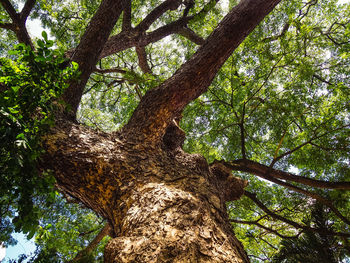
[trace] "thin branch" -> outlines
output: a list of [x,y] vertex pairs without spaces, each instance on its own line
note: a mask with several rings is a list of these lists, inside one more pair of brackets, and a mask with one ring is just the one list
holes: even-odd
[[94,232],[95,232],[100,229],[99,227],[97,228],[95,228],[85,232],[81,232],[80,231],[79,236],[83,236],[88,235]]
[[293,239],[298,238],[298,237],[300,234],[300,232],[297,234],[293,236],[290,236],[284,235],[278,232],[278,231],[271,228],[265,226],[261,224],[257,221],[246,221],[242,220],[230,219],[230,222],[241,224],[255,225],[259,227],[282,238],[287,239]]
[[268,37],[263,39],[262,41],[265,42],[271,42],[277,40],[285,35],[289,28],[290,28],[290,24],[291,23],[287,22],[282,29],[281,33],[277,35]]
[[204,44],[205,40],[201,37],[197,35],[194,31],[186,27],[182,27],[178,32],[178,34],[186,38],[194,43],[198,45],[200,45]]
[[[325,151],[349,151],[350,149],[345,147],[340,147],[334,148],[326,147],[313,143],[311,143],[309,144],[317,148],[321,149]],[[349,145],[348,143],[347,145]]]
[[320,76],[316,74],[314,74],[313,77],[314,77],[322,82],[323,82],[329,85],[333,85],[333,83],[330,83],[332,82],[326,80]]
[[272,248],[276,250],[278,250],[278,248],[274,246],[269,242],[263,238],[261,237],[263,236],[258,236],[257,238],[261,240],[271,247]]
[[270,258],[265,256],[265,258],[260,257],[252,254],[247,254],[249,258],[251,257],[256,258],[262,262],[265,262],[270,260]]
[[301,8],[299,11],[299,17],[300,17],[299,21],[303,19],[306,15],[307,16],[312,6],[313,6],[317,5],[318,1],[319,0],[312,0],[308,2],[303,6],[304,9],[307,5],[307,9],[305,13],[303,15],[302,10]]
[[[350,126],[350,124],[348,124],[340,127],[338,127],[330,131],[328,131],[324,133],[313,137],[307,141],[288,151],[284,153],[273,159],[273,160],[270,165],[270,167],[273,167],[274,164],[281,159],[288,155],[289,155],[314,141],[323,137],[330,134],[331,133],[345,128]],[[319,128],[319,126],[315,128]]]
[[298,229],[304,229],[302,230],[307,231],[316,232],[322,234],[335,236],[346,237],[350,237],[350,233],[336,232],[331,231],[326,229],[322,229],[310,227],[305,225],[302,225],[296,222],[286,218],[273,212],[266,207],[261,201],[256,198],[256,194],[252,193],[249,192],[245,190],[244,195],[248,197],[250,199],[261,209],[267,214],[274,218],[286,223]]
[[152,74],[151,68],[149,66],[147,60],[147,56],[146,52],[145,47],[141,47],[137,46],[136,48],[136,52],[138,57],[138,63],[140,67],[144,74],[145,73]]
[[245,137],[244,121],[245,115],[245,108],[246,104],[244,102],[242,110],[242,114],[240,123],[239,128],[240,126],[240,132],[241,148],[242,158],[245,159],[246,159],[246,154]]
[[277,67],[280,61],[282,60],[283,56],[281,56],[272,67],[267,75],[264,80],[264,81],[256,91],[244,102],[246,104],[247,103],[256,96],[265,85],[274,71]]
[[81,250],[71,262],[77,262],[87,255],[93,251],[105,236],[110,235],[111,235],[112,228],[110,227],[109,223],[106,223],[105,225],[98,234],[90,243],[85,249]]
[[145,19],[139,23],[140,24],[135,27],[136,30],[140,32],[144,32],[149,29],[150,26],[161,16],[167,11],[170,10],[176,10],[182,2],[179,0],[167,0],[158,6],[147,15]]

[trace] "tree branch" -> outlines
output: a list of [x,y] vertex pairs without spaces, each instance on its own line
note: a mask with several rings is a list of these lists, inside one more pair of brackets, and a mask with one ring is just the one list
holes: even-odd
[[13,31],[15,32],[16,28],[14,24],[12,23],[1,23],[0,21],[0,28],[2,28]]
[[[245,38],[279,2],[281,0],[246,0],[240,2],[236,7],[231,10],[219,24],[206,41],[192,57],[168,80],[158,87],[147,92],[141,101],[125,128],[131,131],[143,134],[143,140],[149,141],[157,138],[161,138],[166,128],[173,118],[180,113],[187,104],[206,91],[218,71],[225,61]],[[141,122],[144,127],[139,127]]]
[[[6,27],[2,26],[2,27],[11,30],[15,33],[17,38],[19,42],[28,45],[34,50],[35,48],[29,35],[25,25],[26,20],[27,16],[22,18],[22,15],[18,13],[12,5],[8,0],[0,0],[0,2],[12,20],[12,25],[14,25],[10,27],[8,23],[2,24]],[[33,4],[34,6],[35,2],[34,0],[34,4],[32,0],[28,0],[25,5],[23,9],[25,12],[30,12],[32,3]],[[30,10],[27,11],[27,9],[30,9]]]
[[21,21],[25,23],[30,13],[34,7],[36,2],[36,0],[27,0],[20,14],[20,17]]
[[[277,175],[276,174],[270,175],[273,170],[270,166],[267,170],[263,169],[261,170],[255,168],[260,168],[264,165],[258,165],[254,164],[254,165],[249,167],[249,165],[244,165],[240,167],[235,166],[233,161],[233,165],[223,162],[223,164],[229,167],[233,170],[237,170],[251,173],[274,183],[285,187],[299,193],[303,194],[312,198],[329,207],[331,211],[341,219],[346,224],[350,225],[350,221],[340,213],[340,211],[333,205],[332,201],[328,200],[320,195],[301,188],[280,180],[275,178],[273,175]],[[248,164],[253,161],[242,160],[238,160],[234,162],[241,162]]]
[[103,74],[108,73],[120,73],[124,74],[128,72],[127,71],[117,67],[117,68],[101,69],[95,68],[94,71],[95,72]]
[[267,174],[272,177],[284,180],[300,183],[308,186],[327,189],[350,190],[350,182],[331,182],[313,179],[301,176],[295,175],[291,173],[271,168],[270,167],[251,160],[245,159],[240,159],[232,162],[222,162],[227,166],[231,168],[232,170],[236,170],[250,173],[258,176],[262,175]]
[[138,57],[139,65],[141,69],[143,72],[144,73],[152,74],[151,68],[149,66],[147,60],[147,56],[146,52],[145,47],[141,47],[137,46],[136,48],[136,52]]
[[211,0],[208,4],[203,7],[203,9],[193,16],[182,17],[175,21],[161,27],[151,32],[147,33],[141,30],[143,28],[147,29],[154,21],[152,23],[152,19],[156,19],[159,17],[154,17],[158,14],[160,16],[159,10],[156,15],[156,9],[163,10],[164,6],[160,5],[153,11],[154,13],[151,17],[151,13],[148,18],[142,22],[137,26],[137,29],[132,30],[126,34],[123,32],[114,36],[109,39],[105,45],[101,54],[100,58],[103,58],[124,50],[138,45],[143,46],[156,42],[165,37],[175,33],[180,34],[184,33],[186,36],[190,37],[191,42],[195,40],[197,44],[202,43],[201,39],[197,38],[193,33],[190,33],[191,29],[184,29],[190,21],[194,20],[198,17],[204,16],[211,10],[206,7],[214,5],[220,0]]
[[122,27],[122,31],[128,31],[132,28],[131,23],[131,1],[129,1],[126,5],[123,11],[123,18]]
[[93,251],[105,236],[110,235],[111,235],[112,228],[110,227],[109,223],[106,223],[105,225],[97,235],[89,244],[85,249],[81,250],[71,262],[77,262],[82,259],[83,259],[83,257],[87,255]]
[[84,88],[90,75],[93,71],[102,51],[103,47],[107,41],[110,34],[122,11],[131,0],[103,0],[94,16],[91,20],[78,46],[74,52],[71,59],[78,63],[80,72],[81,72],[80,79],[72,82],[70,86],[65,91],[63,97],[64,101],[70,105],[73,111],[69,113],[71,119],[75,119],[76,112],[82,96]]
[[205,43],[205,40],[201,37],[197,35],[194,31],[186,27],[182,27],[178,32],[178,34],[188,39],[194,43],[198,45],[201,45]]
[[127,49],[136,46],[147,46],[148,44],[156,42],[163,38],[172,34],[177,33],[186,25],[191,18],[187,17],[185,18],[181,18],[178,20],[163,26],[151,32],[147,33],[136,31],[135,29],[127,32],[122,32],[114,36],[110,37],[104,46],[102,51],[100,55],[100,59],[111,55]]
[[11,1],[5,0],[0,0],[0,2],[6,11],[7,12],[14,23],[18,23],[20,21],[20,17],[16,10],[15,9],[10,2]]
[[170,10],[176,10],[182,2],[179,0],[167,0],[161,4],[149,13],[143,21],[142,21],[137,25],[135,29],[140,32],[144,32],[149,29],[150,26],[161,16],[167,11]]

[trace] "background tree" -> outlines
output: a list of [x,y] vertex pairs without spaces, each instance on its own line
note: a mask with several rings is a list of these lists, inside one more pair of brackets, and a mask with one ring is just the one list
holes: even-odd
[[[321,233],[309,232],[307,231],[299,236],[298,239],[286,239],[281,242],[281,247],[278,253],[273,258],[273,262],[326,262],[343,262],[344,256],[345,258],[347,248],[340,244],[335,236],[325,235]],[[305,223],[311,226],[313,225],[320,229],[332,230],[332,222],[328,222],[328,211],[325,211],[323,206],[316,203],[308,220],[311,221]]]
[[[349,56],[349,5],[340,5],[335,1],[283,2],[275,8],[278,1],[234,1],[221,3],[217,1],[148,1],[147,5],[141,1],[73,1],[67,2],[26,1],[20,10],[18,3],[2,0],[1,24],[3,39],[0,45],[4,56],[15,39],[30,46],[33,51],[36,47],[26,31],[25,22],[29,15],[40,19],[55,38],[56,47],[79,65],[80,77],[71,80],[62,97],[67,107],[55,111],[55,124],[46,135],[36,133],[46,151],[39,161],[40,171],[51,171],[56,179],[56,187],[69,199],[78,200],[108,222],[105,229],[99,218],[101,233],[108,233],[112,238],[105,250],[105,262],[141,261],[146,262],[158,261],[248,262],[247,256],[231,231],[232,227],[253,261],[269,261],[278,249],[281,238],[295,239],[309,232],[336,238],[340,245],[346,246],[349,236],[349,134]],[[40,203],[35,192],[26,195],[31,205],[19,206],[16,199],[4,194],[5,228],[10,234],[13,222],[22,232],[38,232],[37,238],[44,254],[50,250],[48,235],[60,232],[47,217],[38,222],[39,228],[27,229],[30,219],[46,214],[36,212]],[[316,200],[329,211],[330,230],[305,223]],[[62,248],[61,255],[66,261],[75,257]],[[10,177],[8,172],[1,174],[2,178],[23,178],[21,172]],[[16,214],[25,215],[22,221],[10,221]],[[2,193],[18,189],[10,184]],[[61,60],[53,69],[61,69],[64,64]],[[38,177],[30,176],[31,186]],[[72,209],[71,219],[78,211]],[[230,225],[225,212],[226,203]]]

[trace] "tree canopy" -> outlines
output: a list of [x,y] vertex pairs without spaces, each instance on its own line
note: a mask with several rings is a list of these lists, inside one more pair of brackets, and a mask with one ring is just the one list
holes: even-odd
[[[0,164],[2,168],[0,191],[0,238],[7,246],[15,243],[11,236],[14,230],[27,233],[29,238],[35,236],[38,249],[32,260],[36,262],[66,262],[74,259],[96,262],[102,259],[102,248],[106,242],[103,212],[94,213],[78,204],[64,184],[55,182],[51,168],[39,164],[44,150],[41,143],[53,125],[58,112],[64,112],[77,123],[103,133],[118,134],[131,129],[133,134],[144,133],[143,141],[151,141],[167,128],[174,117],[186,134],[183,147],[186,152],[202,154],[213,169],[220,167],[247,181],[242,197],[226,203],[228,216],[237,237],[242,243],[252,262],[299,262],[300,258],[288,259],[288,253],[311,254],[312,246],[302,253],[294,248],[305,248],[307,243],[328,245],[331,251],[324,252],[335,262],[346,262],[350,255],[350,158],[350,4],[341,4],[336,0],[282,1],[256,26],[247,25],[244,34],[226,50],[225,39],[218,29],[231,27],[233,14],[245,9],[244,3],[252,4],[250,0],[235,1],[201,0],[195,1],[159,0],[141,1],[52,1],[40,0],[14,1],[0,0],[0,68]],[[53,41],[43,32],[43,39],[32,39],[25,24],[28,18],[39,19]],[[93,32],[97,28],[110,32],[101,36]],[[101,245],[87,246],[96,236]],[[165,88],[169,90],[169,96],[158,96]],[[160,106],[150,106],[156,96]],[[246,27],[237,18],[238,28]],[[270,9],[280,1],[271,1]],[[233,29],[225,34],[237,34]],[[142,129],[135,128],[142,121]],[[112,7],[103,10],[105,4]]]

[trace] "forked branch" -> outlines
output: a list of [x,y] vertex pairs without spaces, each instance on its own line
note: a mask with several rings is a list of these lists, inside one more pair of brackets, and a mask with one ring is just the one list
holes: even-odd
[[12,23],[0,23],[0,27],[6,29],[8,29],[14,32],[19,42],[28,45],[34,50],[35,48],[30,37],[25,25],[28,17],[36,2],[35,0],[27,0],[21,12],[22,13],[17,13],[17,12],[11,3],[7,0],[0,0],[0,2],[3,7],[10,17],[12,21]]
[[[158,141],[164,133],[165,129],[175,116],[179,114],[186,105],[206,91],[216,74],[223,64],[232,53],[245,38],[281,0],[247,0],[241,2],[226,15],[226,16],[208,38],[205,43],[198,50],[175,74],[160,86],[147,92],[141,101],[124,130],[129,130],[131,134],[135,132],[142,134],[143,140],[150,141]],[[144,126],[139,128],[141,122]]]

